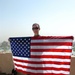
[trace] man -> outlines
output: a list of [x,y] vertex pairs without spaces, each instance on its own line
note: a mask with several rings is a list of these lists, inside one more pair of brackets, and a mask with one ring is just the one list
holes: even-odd
[[[36,37],[40,36],[39,33],[40,27],[38,23],[34,23],[32,26],[32,29],[34,33],[34,37]],[[29,75],[31,74],[26,74]]]
[[35,23],[32,25],[32,29],[34,33],[34,37],[40,36],[39,33],[40,28],[39,24]]

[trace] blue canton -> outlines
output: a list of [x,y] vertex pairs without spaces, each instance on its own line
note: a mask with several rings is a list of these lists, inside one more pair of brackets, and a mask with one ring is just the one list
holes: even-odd
[[24,57],[25,57],[29,58],[30,56],[30,46],[31,38],[29,37],[25,37],[23,38],[10,38],[10,43],[13,56]]

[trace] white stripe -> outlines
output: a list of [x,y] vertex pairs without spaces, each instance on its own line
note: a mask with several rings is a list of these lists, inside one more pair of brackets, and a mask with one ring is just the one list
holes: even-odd
[[65,74],[69,74],[70,72],[69,71],[65,71],[61,70],[60,71],[52,70],[39,70],[35,71],[37,70],[28,69],[20,67],[15,66],[15,68],[19,69],[20,70],[27,71],[25,72],[37,73],[49,73],[60,74],[60,73]]
[[34,61],[38,62],[43,61],[49,61],[62,62],[70,62],[72,60],[68,59],[63,59],[51,58],[39,58],[41,59],[37,58],[29,58],[19,57],[13,56],[14,59],[23,60],[32,61],[36,62]]
[[71,56],[71,52],[31,52],[31,55],[37,55],[35,56],[40,55],[53,55],[66,56]]
[[31,46],[31,49],[52,49],[50,48],[57,49],[72,49],[72,46],[43,46],[37,45],[39,46]]
[[48,67],[61,68],[70,68],[70,65],[63,65],[51,64],[33,64],[22,62],[18,62],[14,61],[15,64],[18,64],[24,66],[37,67],[35,68],[40,67]]
[[68,39],[43,39],[39,40],[41,39],[34,40],[36,39],[32,40],[31,39],[31,43],[37,43],[50,42],[72,42],[74,40]]

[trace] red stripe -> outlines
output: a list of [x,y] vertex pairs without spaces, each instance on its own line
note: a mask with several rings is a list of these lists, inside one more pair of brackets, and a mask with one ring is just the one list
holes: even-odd
[[32,43],[31,41],[31,46],[36,46],[34,45],[38,46],[37,45],[43,46],[41,45],[46,46],[51,46],[49,45],[53,46],[55,45],[58,46],[62,46],[60,45],[67,46],[72,46],[72,42],[48,42],[36,43]]
[[[52,61],[37,61],[39,62],[35,61],[31,61],[23,60],[13,59],[14,61],[23,63],[36,64],[36,65],[39,64],[56,64],[61,65],[65,64],[66,65],[70,65],[70,62],[60,62],[54,61],[56,62]],[[63,59],[62,58],[62,60],[63,60]]]
[[31,37],[32,40],[39,39],[71,39],[69,40],[74,39],[73,36],[40,36],[38,37]]
[[62,59],[70,59],[71,57],[70,56],[66,56],[56,55],[39,55],[41,56],[37,55],[38,56],[34,55],[31,55],[31,58],[40,58],[38,59],[43,58],[55,58],[59,59],[57,58]]
[[72,52],[72,49],[39,49],[41,50],[37,49],[32,49],[29,51],[34,52]]
[[[67,68],[59,68],[47,67],[36,67],[24,66],[18,64],[14,64],[18,67],[20,67],[33,70],[56,70],[61,71],[59,70],[68,71],[71,69]],[[41,66],[42,66],[42,65],[41,64]]]
[[25,74],[36,75],[64,75],[66,74],[58,73],[60,74],[50,73],[42,73],[44,74],[40,73],[36,73],[38,74],[34,73],[25,71],[21,70],[20,70],[16,68],[17,71],[23,73],[21,74]]

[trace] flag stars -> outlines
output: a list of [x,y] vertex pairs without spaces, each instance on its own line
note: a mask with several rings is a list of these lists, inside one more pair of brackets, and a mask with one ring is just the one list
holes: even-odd
[[19,44],[18,41],[17,44]]
[[26,49],[26,47],[23,48]]
[[18,40],[17,38],[16,40]]
[[27,42],[27,46],[28,45],[31,43]]
[[19,41],[18,41],[19,43],[21,42]]
[[20,39],[21,41],[23,40],[21,39]]
[[29,49],[30,48],[28,44],[27,49]]
[[15,40],[14,38],[13,41]]
[[16,43],[15,39],[14,42]]
[[18,53],[18,55],[19,55],[19,54]]
[[25,41],[27,40],[25,39],[24,39]]
[[26,48],[28,46],[26,43]]
[[28,55],[29,57],[29,54]]
[[26,56],[26,54],[23,55]]
[[23,43],[26,44],[26,42]]
[[30,37],[29,40],[30,42]]
[[20,53],[21,56],[24,54]]
[[24,44],[22,44],[22,47],[24,47]]
[[19,50],[19,55],[21,53]]
[[[16,38],[13,40],[11,40],[12,44],[12,51],[13,55],[18,56],[25,57],[29,57],[30,55],[30,38],[26,37],[27,38],[17,38],[16,40]],[[12,43],[12,41],[13,41],[13,42]]]
[[24,56],[24,53],[23,54]]
[[24,43],[23,39],[22,42],[23,43]]

